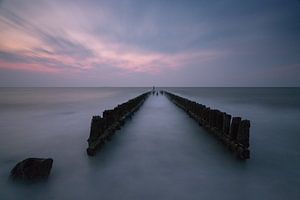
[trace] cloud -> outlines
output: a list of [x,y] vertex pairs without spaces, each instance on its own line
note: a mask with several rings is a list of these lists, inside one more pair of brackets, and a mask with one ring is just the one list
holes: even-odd
[[[170,82],[174,83],[181,78],[181,84],[185,80],[193,83],[214,82],[213,74],[221,74],[219,82],[227,82],[231,80],[238,80],[232,74],[247,72],[254,74],[262,73],[269,70],[273,73],[267,77],[272,81],[272,76],[276,77],[276,70],[271,70],[276,66],[284,67],[300,63],[298,54],[299,50],[300,34],[299,23],[298,2],[283,3],[278,1],[270,3],[269,1],[255,1],[241,3],[237,1],[139,1],[134,0],[116,1],[71,1],[67,0],[39,1],[20,1],[11,0],[0,2],[0,72],[5,70],[38,72],[46,75],[50,73],[67,77],[75,77],[79,80],[83,79],[82,73],[86,77],[93,77],[100,76],[104,80],[113,82],[115,78],[122,76],[150,83],[154,75],[166,77],[158,80],[164,81],[169,74],[176,74]],[[201,81],[196,77],[201,73]],[[143,78],[133,78],[138,76]],[[226,72],[235,72],[231,74]]]
[[[53,68],[53,71],[72,70],[83,70],[92,69],[101,66],[120,68],[132,71],[159,73],[163,68],[174,69],[195,61],[200,62],[215,58],[221,53],[201,50],[190,52],[186,51],[173,53],[168,52],[152,51],[141,49],[127,43],[123,43],[119,41],[114,41],[107,39],[102,39],[100,35],[84,31],[79,27],[68,29],[61,29],[54,31],[49,30],[48,26],[42,25],[38,26],[25,18],[19,16],[13,12],[5,9],[1,14],[1,23],[9,26],[8,33],[3,40],[4,47],[0,48],[2,50],[0,59],[6,62],[5,66],[2,62],[1,67],[3,68],[12,67],[6,63],[10,62],[14,64],[15,68],[34,70],[39,65],[48,69]],[[20,41],[24,44],[24,46],[17,45],[7,42],[15,40]],[[10,32],[13,33],[17,31],[21,33],[14,38],[10,38]],[[32,68],[21,66],[23,63],[29,66],[31,64],[36,66]]]

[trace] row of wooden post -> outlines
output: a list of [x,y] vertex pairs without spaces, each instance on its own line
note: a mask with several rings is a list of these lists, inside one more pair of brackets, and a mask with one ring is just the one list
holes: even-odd
[[147,92],[118,106],[111,110],[105,110],[102,116],[93,116],[92,118],[90,131],[90,135],[88,139],[88,143],[87,154],[91,156],[95,155],[96,151],[102,147],[105,143],[111,139],[116,130],[119,130],[122,125],[124,125],[125,121],[133,115],[143,103],[150,93],[151,92]]
[[196,102],[190,100],[168,92],[163,91],[169,99],[173,102],[178,106],[184,110],[202,126],[207,130],[215,135],[231,150],[235,153],[238,158],[243,159],[250,159],[249,143],[250,120],[241,119],[241,117],[233,117],[229,114],[220,111],[216,109],[212,109]]

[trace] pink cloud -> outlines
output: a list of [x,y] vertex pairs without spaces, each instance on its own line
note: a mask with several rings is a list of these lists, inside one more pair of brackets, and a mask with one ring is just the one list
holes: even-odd
[[[53,31],[48,27],[54,27],[58,22],[49,16],[49,19],[45,16],[41,22],[48,22],[46,27],[42,23],[35,27],[34,23],[15,16],[21,23],[16,23],[7,19],[0,21],[0,27],[9,27],[6,31],[0,32],[0,51],[4,52],[16,58],[20,58],[25,62],[16,61],[13,59],[0,58],[2,68],[6,68],[44,72],[55,72],[72,71],[77,72],[83,70],[92,70],[98,67],[110,67],[120,69],[131,72],[159,73],[163,70],[176,70],[183,67],[187,67],[191,64],[196,63],[200,65],[208,61],[216,59],[224,55],[224,52],[213,51],[209,50],[199,50],[170,53],[155,51],[147,51],[119,42],[103,38],[90,32],[86,31],[75,23],[68,23],[69,17],[62,19],[64,23],[60,25],[61,31]],[[7,26],[8,20],[14,26]],[[67,24],[67,28],[64,28],[63,24]]]
[[17,63],[8,62],[0,60],[0,69],[20,70],[32,71],[36,72],[47,73],[59,73],[60,71],[59,69],[51,67],[44,65],[32,63]]

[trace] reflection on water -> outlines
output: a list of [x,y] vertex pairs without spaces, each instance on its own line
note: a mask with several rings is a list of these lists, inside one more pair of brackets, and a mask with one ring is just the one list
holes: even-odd
[[[299,199],[300,172],[299,149],[300,134],[299,89],[241,88],[169,88],[169,90],[202,103],[251,120],[251,142],[252,158],[245,162],[239,162],[214,138],[203,130],[183,112],[162,96],[151,96],[137,113],[134,118],[125,125],[105,148],[94,157],[88,157],[85,152],[91,116],[100,113],[105,109],[111,108],[147,90],[147,88],[10,88],[2,88],[0,92],[0,135],[0,199],[24,199],[24,196],[33,199],[82,199],[91,198],[114,199],[254,199]],[[8,180],[8,173],[15,163],[29,156],[38,157],[54,157],[54,165],[48,181],[32,185],[15,184]]]

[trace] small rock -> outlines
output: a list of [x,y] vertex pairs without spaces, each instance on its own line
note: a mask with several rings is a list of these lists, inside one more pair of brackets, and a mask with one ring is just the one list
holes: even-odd
[[52,167],[53,161],[53,159],[49,158],[46,159],[42,158],[28,158],[18,163],[11,171],[11,177],[14,179],[29,181],[33,181],[46,178],[49,176]]

